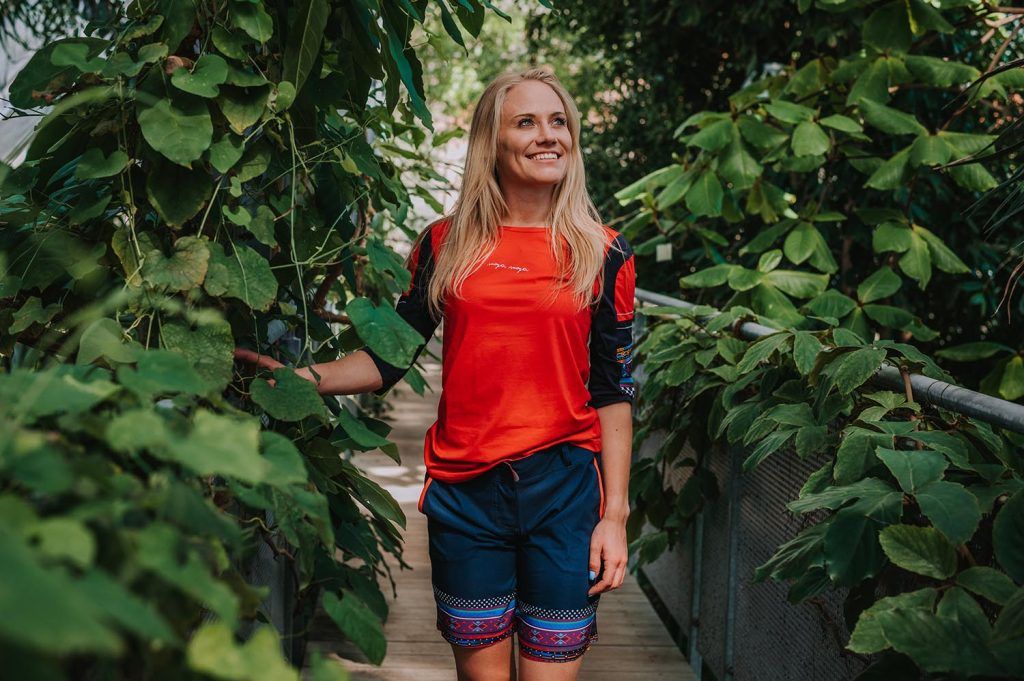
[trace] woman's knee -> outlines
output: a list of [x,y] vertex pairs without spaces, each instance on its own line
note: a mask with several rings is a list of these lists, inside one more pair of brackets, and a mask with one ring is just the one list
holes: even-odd
[[493,644],[477,647],[463,646],[451,644],[455,658],[458,681],[515,681],[515,676],[512,638],[510,637]]

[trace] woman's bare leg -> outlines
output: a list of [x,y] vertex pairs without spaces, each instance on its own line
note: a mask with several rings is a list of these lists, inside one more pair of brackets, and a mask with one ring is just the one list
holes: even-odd
[[511,636],[501,641],[488,646],[476,647],[469,647],[452,645],[455,658],[458,681],[511,681],[515,679],[512,659],[513,649]]
[[578,677],[583,658],[578,658],[570,662],[541,662],[520,656],[518,681],[575,681]]

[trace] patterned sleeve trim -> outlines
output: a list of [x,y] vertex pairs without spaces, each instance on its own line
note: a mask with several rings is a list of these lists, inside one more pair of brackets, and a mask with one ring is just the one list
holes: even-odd
[[607,251],[604,266],[604,291],[594,310],[592,322],[590,349],[591,369],[589,385],[592,406],[597,408],[618,402],[634,402],[636,395],[636,387],[632,374],[633,332],[635,286],[635,257],[629,244],[622,235],[617,235]]

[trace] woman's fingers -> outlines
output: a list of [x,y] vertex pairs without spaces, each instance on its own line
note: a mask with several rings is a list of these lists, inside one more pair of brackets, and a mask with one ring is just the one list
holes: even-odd
[[234,358],[238,360],[272,370],[285,366],[282,363],[266,355],[261,355],[254,351],[244,348],[236,347],[234,350]]

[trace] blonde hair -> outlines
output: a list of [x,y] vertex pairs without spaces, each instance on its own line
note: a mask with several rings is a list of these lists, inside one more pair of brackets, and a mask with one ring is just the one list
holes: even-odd
[[[608,236],[597,210],[586,189],[584,164],[580,144],[580,113],[570,95],[552,72],[545,69],[531,69],[526,71],[505,73],[491,82],[482,93],[473,115],[468,142],[468,150],[461,190],[452,212],[443,218],[448,224],[443,243],[439,245],[427,295],[429,308],[436,318],[440,317],[444,298],[450,294],[460,297],[462,284],[493,252],[500,240],[500,228],[507,206],[499,185],[496,171],[498,136],[503,103],[510,89],[526,81],[538,81],[550,86],[560,99],[564,108],[572,141],[567,160],[567,174],[554,188],[550,224],[550,244],[561,280],[560,288],[571,288],[578,310],[591,305],[603,295],[604,281],[601,275]],[[551,298],[558,294],[554,289]]]

